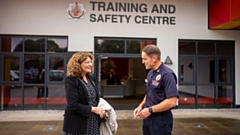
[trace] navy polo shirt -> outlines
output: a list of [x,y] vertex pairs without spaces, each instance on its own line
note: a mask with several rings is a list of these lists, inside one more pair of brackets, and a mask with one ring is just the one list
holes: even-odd
[[175,74],[171,69],[167,67],[162,63],[157,70],[150,70],[147,76],[146,89],[146,98],[145,107],[149,107],[160,103],[161,102],[166,99],[174,96],[178,97],[177,83],[177,79]]

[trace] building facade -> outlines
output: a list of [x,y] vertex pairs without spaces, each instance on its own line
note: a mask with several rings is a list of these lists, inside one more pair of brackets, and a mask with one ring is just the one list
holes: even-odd
[[[239,107],[240,103],[240,82],[238,69],[240,68],[240,22],[240,3],[236,0],[230,0],[215,2],[211,0],[166,0],[158,1],[154,0],[146,1],[114,1],[105,0],[98,1],[42,0],[43,1],[32,0],[0,0],[0,58],[1,62],[0,67],[0,87],[1,85],[0,102],[1,110],[44,109],[64,109],[66,102],[64,88],[64,80],[66,76],[66,64],[73,53],[79,51],[88,51],[93,53],[95,57],[94,68],[95,75],[98,81],[98,85],[103,97],[108,98],[122,98],[129,96],[144,95],[145,84],[144,81],[147,73],[141,63],[141,49],[148,44],[155,44],[160,48],[162,53],[161,60],[177,74],[178,80],[178,86],[180,95],[178,105],[181,108],[232,108]],[[107,75],[112,68],[116,74],[116,80],[115,85],[109,85],[106,83]],[[36,78],[41,70],[43,74],[43,82],[38,82]],[[220,8],[222,12],[217,12]]]

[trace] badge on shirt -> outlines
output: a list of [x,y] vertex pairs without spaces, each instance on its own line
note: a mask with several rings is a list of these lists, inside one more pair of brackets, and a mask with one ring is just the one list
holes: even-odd
[[152,80],[152,85],[157,86],[159,85],[159,82],[155,80]]
[[161,79],[161,75],[160,74],[156,76],[156,81],[159,81]]

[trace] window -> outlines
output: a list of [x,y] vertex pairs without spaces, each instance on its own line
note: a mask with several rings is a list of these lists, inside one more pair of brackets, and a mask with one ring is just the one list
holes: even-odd
[[[189,40],[179,40],[179,80],[179,106],[183,108],[185,107],[190,108],[210,108],[208,107],[220,108],[224,107],[227,108],[231,108],[233,104],[234,90],[235,85],[234,82],[234,41],[212,41],[196,40],[197,41]],[[187,88],[192,85],[191,90]]]
[[[59,109],[63,108],[66,104],[64,89],[64,84],[63,82],[66,75],[64,68],[66,64],[66,59],[68,48],[68,38],[64,36],[46,36],[48,37],[40,36],[20,36],[0,35],[0,59],[2,62],[0,68],[0,83],[3,89],[4,93],[0,99],[5,102],[0,103],[0,106],[3,106],[5,110],[30,109]],[[48,102],[44,102],[44,98],[48,98]]]
[[20,38],[16,37],[4,37],[0,38],[0,40],[1,44],[0,42],[1,48],[1,50],[4,52],[22,52],[23,43],[23,39],[21,36]]
[[47,52],[67,52],[68,48],[68,43],[66,42],[68,42],[67,38],[48,38],[47,43]]
[[95,49],[95,53],[111,53],[128,54],[140,54],[142,49],[143,48],[147,45],[152,44],[156,45],[156,39],[140,39],[132,38],[134,39],[129,38],[123,39],[125,38],[108,38],[96,37],[95,40],[95,46],[94,44]]

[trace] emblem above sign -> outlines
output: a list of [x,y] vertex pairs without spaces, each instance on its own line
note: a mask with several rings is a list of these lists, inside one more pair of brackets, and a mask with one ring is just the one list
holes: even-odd
[[69,18],[71,18],[75,20],[75,21],[79,20],[79,19],[84,17],[84,15],[86,12],[85,8],[84,10],[84,5],[77,2],[73,2],[75,3],[70,3],[68,9],[66,10],[69,16]]

